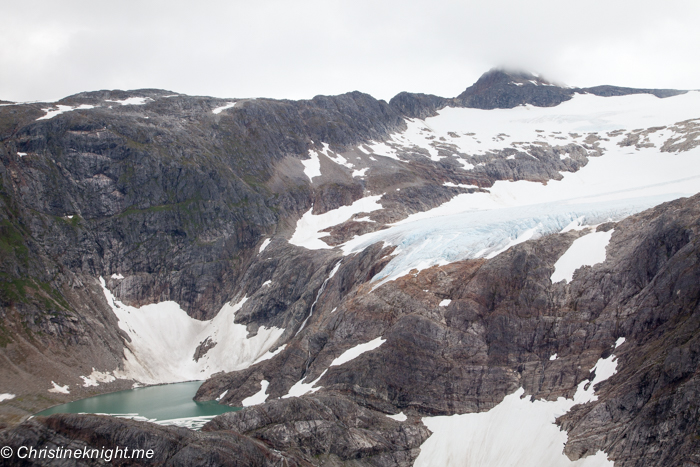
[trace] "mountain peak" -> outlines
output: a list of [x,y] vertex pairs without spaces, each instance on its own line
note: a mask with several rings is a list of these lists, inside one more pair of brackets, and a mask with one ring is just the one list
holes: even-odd
[[575,91],[574,89],[564,88],[552,83],[537,75],[527,72],[494,68],[481,76],[474,85],[470,86],[461,94],[454,99],[459,105],[483,109],[510,108],[520,105],[527,104],[544,107],[554,106],[571,98]]
[[474,85],[491,85],[498,83],[541,85],[546,85],[555,86],[554,84],[548,81],[537,74],[522,70],[518,70],[501,68],[493,68],[482,75]]

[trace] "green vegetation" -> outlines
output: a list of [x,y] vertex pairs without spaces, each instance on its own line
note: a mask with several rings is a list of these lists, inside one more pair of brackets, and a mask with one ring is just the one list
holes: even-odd
[[14,278],[5,272],[0,272],[0,297],[5,301],[11,303],[29,303],[33,302],[38,305],[44,311],[52,310],[57,308],[70,309],[69,305],[59,291],[51,287],[49,283],[42,282],[30,277],[24,278]]
[[8,220],[0,221],[0,258],[5,262],[8,256],[15,256],[22,264],[26,264],[28,260],[29,251],[27,247],[24,243],[24,237],[21,231]]

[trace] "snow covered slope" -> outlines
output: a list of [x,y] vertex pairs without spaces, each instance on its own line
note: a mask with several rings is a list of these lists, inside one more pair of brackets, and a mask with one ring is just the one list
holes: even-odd
[[[408,120],[407,130],[371,147],[374,155],[398,159],[402,151],[423,151],[427,160],[438,161],[448,152],[468,173],[478,167],[481,156],[512,158],[498,152],[507,148],[516,149],[520,155],[535,158],[533,148],[575,145],[585,149],[589,155],[587,165],[575,172],[563,172],[561,179],[543,183],[524,181],[498,181],[486,191],[461,194],[439,207],[412,215],[386,229],[358,236],[341,246],[346,254],[357,252],[376,242],[399,246],[393,260],[375,279],[392,280],[413,270],[468,258],[491,257],[522,241],[562,230],[573,221],[589,225],[618,220],[664,202],[700,192],[700,91],[685,94],[663,99],[648,94],[608,97],[581,94],[555,107],[522,106],[512,109],[485,110],[461,108],[444,108],[436,116],[421,120]],[[309,223],[300,221],[292,242],[312,249],[328,247],[318,239],[327,234],[318,232],[330,225],[326,221],[317,229]],[[332,211],[323,215],[328,219],[347,220],[351,215],[334,216]],[[314,238],[315,243],[295,241],[302,236]]]
[[[502,402],[487,412],[448,416],[424,417],[423,421],[434,434],[421,447],[421,452],[414,465],[418,467],[446,466],[457,467],[478,467],[483,466],[518,467],[537,466],[560,467],[609,467],[614,465],[602,451],[573,462],[562,452],[568,435],[555,424],[556,418],[566,413],[575,405],[598,400],[594,390],[596,385],[606,380],[616,373],[616,357],[612,355],[598,361],[592,370],[597,373],[593,381],[584,380],[579,385],[573,399],[559,397],[556,401],[536,400],[525,396],[522,388],[504,398]],[[618,345],[625,341],[621,338]]]
[[124,370],[114,372],[117,378],[132,379],[147,384],[156,384],[205,379],[217,372],[238,370],[248,367],[272,348],[283,333],[284,329],[260,327],[256,335],[248,339],[246,325],[234,324],[234,317],[247,298],[234,305],[226,304],[212,321],[200,321],[190,317],[175,302],[169,301],[135,308],[119,302],[105,286],[105,281],[101,278],[101,283],[108,302],[119,320],[119,327],[131,338],[125,350]]

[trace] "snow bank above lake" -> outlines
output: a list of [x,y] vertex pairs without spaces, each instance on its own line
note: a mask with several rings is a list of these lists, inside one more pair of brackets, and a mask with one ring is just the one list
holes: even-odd
[[[119,326],[132,340],[125,345],[124,369],[113,373],[118,378],[135,380],[145,384],[156,384],[205,379],[218,371],[232,371],[246,368],[273,348],[285,329],[259,327],[257,335],[249,338],[246,326],[234,323],[235,313],[245,304],[246,298],[233,305],[227,303],[212,320],[200,321],[192,318],[174,302],[168,301],[135,308],[119,302],[106,287],[104,280],[100,278],[105,296],[119,321]],[[195,355],[200,348],[199,359],[195,361]]]

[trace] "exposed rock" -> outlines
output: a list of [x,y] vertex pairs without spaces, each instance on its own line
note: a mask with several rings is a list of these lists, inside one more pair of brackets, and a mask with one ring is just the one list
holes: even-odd
[[589,93],[606,97],[627,95],[636,94],[652,94],[659,98],[666,98],[686,93],[687,91],[682,90],[664,89],[648,89],[630,88],[606,85],[591,87],[582,89]]
[[572,89],[559,87],[537,76],[523,72],[513,72],[497,69],[493,69],[480,77],[478,81],[453,100],[459,106],[483,109],[510,108],[525,104],[529,104],[542,107],[549,107],[557,105],[570,99],[576,91]]
[[420,445],[431,434],[418,418],[412,418],[405,424],[388,418],[385,414],[363,408],[341,397],[306,397],[275,400],[263,405],[253,407],[241,412],[232,412],[219,416],[204,426],[203,432],[215,432],[223,430],[232,430],[262,441],[275,449],[324,465],[341,465],[349,461],[358,461],[352,465],[385,466],[411,466],[418,454]]
[[[570,284],[550,282],[554,261],[585,231],[554,235],[518,245],[491,260],[465,261],[432,268],[392,281],[370,292],[370,286],[360,285],[346,292],[339,305],[324,294],[303,336],[274,358],[243,371],[214,377],[201,387],[197,397],[206,400],[228,389],[227,402],[234,404],[258,391],[260,379],[269,380],[269,400],[282,396],[298,381],[316,382],[314,397],[344,397],[362,406],[389,413],[405,411],[422,416],[487,411],[520,386],[537,398],[572,397],[579,382],[591,378],[589,371],[599,358],[607,357],[619,336],[628,339],[615,353],[619,362],[618,373],[596,388],[599,400],[576,408],[559,420],[571,437],[565,452],[575,459],[602,449],[620,466],[642,465],[645,461],[679,466],[699,455],[694,445],[700,414],[689,401],[697,399],[698,355],[696,341],[700,296],[698,260],[700,220],[699,196],[662,205],[601,229],[615,229],[605,263],[579,269]],[[386,340],[380,347],[338,367],[329,364],[350,347],[380,337]],[[244,421],[252,408],[225,417]],[[269,402],[253,412],[264,414]],[[437,306],[446,297],[452,301],[446,306]]]
[[[104,459],[38,459],[31,461],[17,458],[18,449],[22,446],[31,446],[38,450],[42,448],[55,449],[59,447],[69,450],[111,450],[113,458],[111,465],[198,466],[303,466],[312,465],[298,458],[272,449],[266,444],[233,432],[217,433],[200,433],[185,428],[165,427],[145,422],[93,415],[69,415],[59,414],[46,418],[40,417],[27,421],[11,430],[0,432],[0,443],[13,449],[15,455],[2,461],[7,466],[44,465],[48,466],[83,465],[105,465]],[[136,460],[127,458],[117,459],[117,447],[131,455],[142,455],[134,452],[135,448],[143,450],[143,457],[150,453],[151,459]]]
[[409,118],[415,118],[424,119],[428,117],[436,115],[436,111],[441,109],[449,104],[449,100],[438,96],[416,93],[401,92],[392,98],[389,103],[393,107],[397,109],[401,114]]
[[[570,433],[566,451],[572,460],[603,449],[618,466],[698,464],[698,455],[698,270],[699,196],[663,205],[617,223],[599,225],[599,231],[614,231],[604,263],[578,269],[570,283],[550,283],[555,262],[584,231],[553,235],[520,244],[492,259],[461,261],[412,273],[378,287],[369,281],[390,262],[395,246],[374,245],[357,254],[345,256],[337,249],[309,250],[286,242],[303,213],[323,214],[367,196],[381,195],[381,208],[327,229],[330,246],[442,204],[462,193],[488,190],[497,180],[548,182],[578,170],[602,152],[600,141],[622,135],[621,146],[643,148],[660,128],[577,135],[559,145],[527,141],[492,151],[463,154],[454,142],[424,132],[432,148],[402,146],[387,137],[406,128],[407,119],[424,119],[448,105],[490,109],[523,105],[554,106],[583,91],[601,96],[646,93],[665,98],[683,91],[629,89],[606,86],[585,89],[563,88],[531,74],[492,70],[455,99],[403,92],[387,103],[358,92],[303,101],[191,97],[153,89],[80,93],[57,102],[65,106],[93,105],[37,121],[53,103],[0,106],[0,372],[5,389],[19,396],[0,404],[1,423],[12,424],[46,406],[130,386],[126,379],[94,387],[82,382],[93,371],[110,372],[120,369],[127,343],[97,281],[100,276],[119,300],[134,306],[174,299],[194,318],[209,319],[230,299],[248,299],[234,317],[254,336],[261,326],[285,328],[275,356],[240,371],[215,375],[200,388],[197,398],[239,405],[268,382],[266,403],[216,418],[203,433],[105,417],[69,415],[33,419],[0,434],[3,444],[155,447],[162,465],[411,465],[428,433],[418,417],[487,411],[519,387],[537,398],[571,397],[599,358],[610,354],[619,336],[628,339],[616,352],[619,372],[596,389],[599,400],[577,407],[558,421]],[[669,153],[700,145],[696,119],[674,124],[674,136],[659,149]],[[342,364],[330,365],[345,352],[381,337],[381,345]],[[281,400],[296,383],[314,383],[314,394]],[[310,150],[318,154],[321,176],[304,170]],[[385,157],[366,150],[373,141],[396,151]],[[204,339],[191,357],[199,361],[215,344]],[[70,394],[48,393],[49,380],[70,388]],[[400,423],[385,417],[403,410],[409,417]]]

